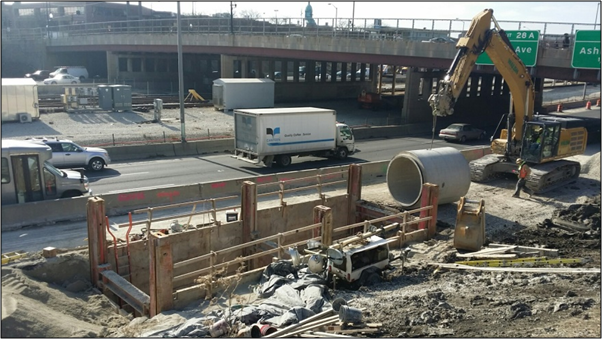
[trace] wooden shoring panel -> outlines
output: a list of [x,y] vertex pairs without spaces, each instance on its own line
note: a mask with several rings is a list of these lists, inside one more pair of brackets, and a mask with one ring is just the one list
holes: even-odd
[[105,206],[103,198],[92,197],[87,200],[87,221],[88,239],[89,259],[91,279],[92,286],[100,287],[98,283],[100,279],[99,265],[107,264],[107,247],[106,236],[105,213]]
[[150,316],[152,317],[162,312],[173,308],[173,260],[171,246],[170,237],[157,232],[149,232],[149,257],[150,309]]

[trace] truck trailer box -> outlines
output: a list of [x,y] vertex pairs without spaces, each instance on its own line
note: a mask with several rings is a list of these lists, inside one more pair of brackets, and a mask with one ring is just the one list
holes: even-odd
[[213,81],[212,98],[215,110],[220,110],[229,111],[242,108],[269,108],[274,107],[274,102],[275,84],[273,80],[267,79],[235,78],[220,78]]
[[37,84],[32,78],[2,78],[2,122],[16,121],[25,122],[31,122],[32,119],[39,119],[40,114],[39,110]]
[[241,109],[234,110],[235,132],[235,149],[260,156],[310,152],[319,150],[334,149],[336,144],[336,110],[311,107],[293,107],[291,108]]

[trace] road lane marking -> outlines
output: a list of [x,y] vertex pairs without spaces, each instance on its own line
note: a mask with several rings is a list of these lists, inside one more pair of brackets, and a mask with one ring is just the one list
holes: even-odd
[[132,175],[147,174],[150,172],[139,172],[135,173],[129,173],[125,174],[111,175],[107,176],[93,177],[89,177],[92,179],[98,179],[109,178],[123,176]]
[[171,187],[175,186],[175,184],[168,184],[166,185],[151,186],[145,187],[140,187],[131,189],[121,190],[110,191],[104,194],[115,193],[121,193],[136,192],[145,190],[156,189]]

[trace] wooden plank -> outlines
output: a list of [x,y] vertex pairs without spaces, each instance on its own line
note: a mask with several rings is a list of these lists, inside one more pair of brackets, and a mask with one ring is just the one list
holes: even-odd
[[[557,257],[558,255],[558,250],[556,249],[543,248],[535,247],[520,246],[516,246],[515,251],[523,252],[528,251],[538,251],[541,255],[546,256],[552,256]],[[492,247],[505,247],[509,245],[502,244],[492,243],[487,246]]]
[[434,263],[429,263],[429,265],[438,266],[441,268],[455,269],[472,270],[488,271],[511,272],[534,273],[569,273],[582,274],[589,273],[600,274],[600,268],[559,268],[555,267],[549,268],[537,268],[515,267],[484,267],[465,265],[454,264]]
[[505,247],[485,248],[479,251],[473,252],[470,253],[474,254],[482,254],[501,253],[506,253],[516,249],[517,246],[503,246]]
[[148,312],[150,304],[150,297],[135,286],[112,270],[106,270],[99,273],[102,275],[105,286],[116,295],[127,303],[142,315],[148,315]]
[[461,258],[473,258],[492,259],[497,259],[495,258],[503,259],[507,259],[516,258],[519,256],[516,254],[482,254],[472,253],[468,253],[466,254],[456,254],[456,257]]

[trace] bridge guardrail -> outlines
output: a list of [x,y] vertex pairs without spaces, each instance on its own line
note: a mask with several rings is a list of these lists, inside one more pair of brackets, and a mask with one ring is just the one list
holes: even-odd
[[[410,18],[388,19],[381,19],[381,28],[375,28],[374,19],[362,18],[334,18],[315,19],[317,25],[309,26],[304,18],[260,18],[254,19],[234,18],[232,26],[229,18],[216,18],[181,16],[181,34],[221,34],[282,35],[292,37],[317,36],[362,39],[393,40],[403,39],[420,41],[443,35],[455,38],[464,33],[472,20],[458,19],[414,19]],[[167,19],[152,19],[120,21],[81,23],[62,26],[3,28],[2,39],[23,39],[27,40],[44,39],[50,44],[53,39],[62,37],[103,34],[134,34],[177,33],[177,21],[175,17]],[[548,41],[548,44],[541,44],[546,48],[557,48],[555,44],[566,32],[573,38],[576,30],[594,29],[599,25],[584,23],[569,23],[522,21],[498,21],[501,27],[507,30],[540,30],[543,41]]]

